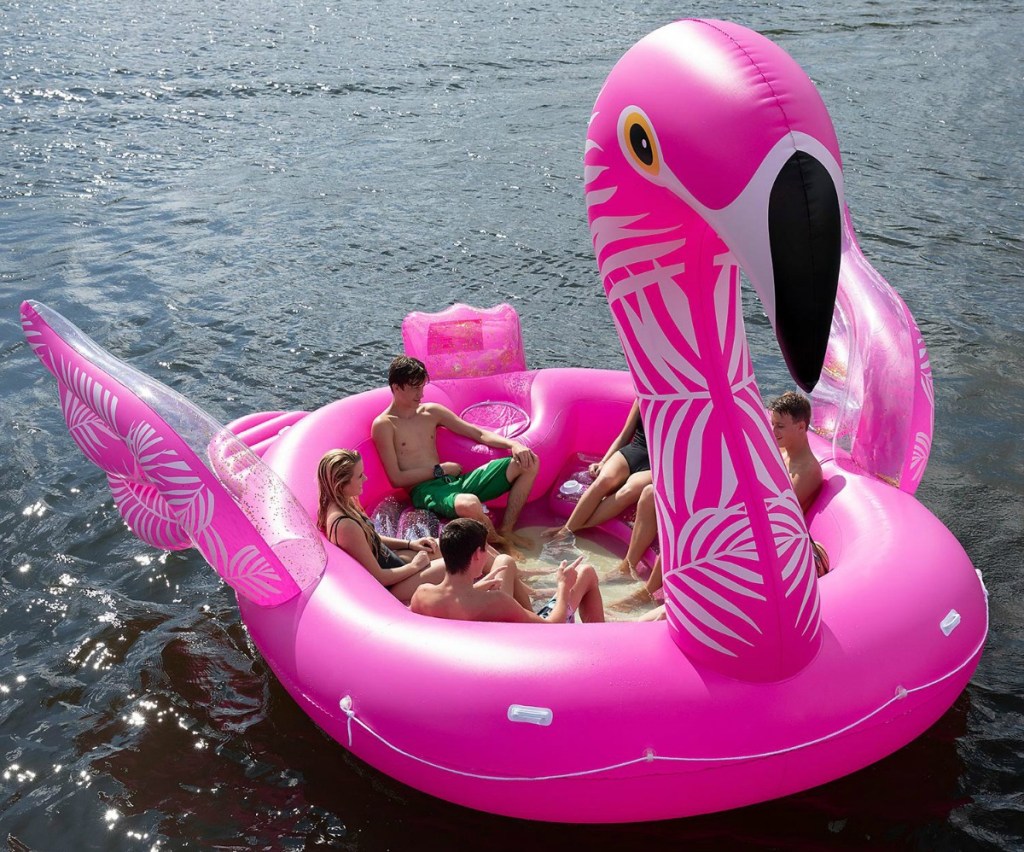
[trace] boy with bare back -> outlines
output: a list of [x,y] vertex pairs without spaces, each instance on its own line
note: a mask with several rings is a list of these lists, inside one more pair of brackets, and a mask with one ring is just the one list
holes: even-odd
[[[416,358],[398,355],[390,364],[388,380],[393,396],[391,404],[372,422],[371,435],[387,476],[393,486],[407,489],[414,506],[432,511],[445,518],[463,517],[475,519],[485,525],[491,543],[516,547],[530,546],[530,542],[512,532],[540,467],[538,457],[524,445],[466,422],[443,405],[422,402],[423,390],[429,378],[424,364]],[[465,473],[458,462],[441,460],[437,450],[436,437],[439,426],[487,446],[509,451],[510,457],[493,460],[484,466]],[[483,504],[507,492],[509,496],[500,526],[495,530]]]
[[513,597],[497,588],[486,588],[487,584],[478,582],[487,564],[487,531],[482,524],[472,519],[462,518],[449,522],[440,533],[439,544],[445,566],[445,577],[439,584],[424,584],[418,587],[409,604],[413,612],[434,617],[460,620],[522,623],[563,623],[573,620],[577,609],[583,622],[604,622],[604,611],[596,573],[591,565],[581,565],[582,555],[570,565],[563,561],[557,571],[557,587],[555,595],[539,615],[522,605]]

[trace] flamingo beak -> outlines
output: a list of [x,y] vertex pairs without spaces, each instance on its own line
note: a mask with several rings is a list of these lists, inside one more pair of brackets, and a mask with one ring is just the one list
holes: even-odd
[[819,379],[826,353],[838,284],[841,252],[841,214],[838,194],[831,175],[819,161],[806,152],[796,151],[782,167],[771,189],[768,206],[768,227],[775,300],[775,332],[790,374],[801,388],[810,393]]

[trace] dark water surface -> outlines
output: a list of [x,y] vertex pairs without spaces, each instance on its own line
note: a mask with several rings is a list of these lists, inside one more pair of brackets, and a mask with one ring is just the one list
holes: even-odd
[[[118,0],[11,0],[0,4],[0,502],[0,753],[0,836],[35,850],[587,848],[1020,850],[1024,844],[1024,457],[1022,137],[1024,9],[1009,0],[645,3],[563,2],[448,4],[282,0],[179,0],[172,4]],[[543,826],[471,812],[411,791],[353,759],[302,716],[247,642],[232,596],[197,555],[153,552],[126,533],[103,482],[67,437],[52,382],[22,341],[16,307],[27,296],[51,304],[116,354],[190,397],[221,420],[271,408],[312,409],[335,397],[379,385],[408,310],[510,301],[522,314],[529,365],[623,366],[591,252],[582,197],[582,150],[588,114],[606,73],[624,51],[650,30],[685,15],[729,18],[765,32],[789,50],[817,82],[835,120],[846,164],[848,199],[864,250],[914,310],[930,349],[937,390],[935,450],[919,496],[961,539],[991,590],[992,629],[986,652],[970,688],[931,730],[899,753],[851,777],[786,799],[726,814],[647,825],[597,827]],[[763,393],[789,386],[765,319],[751,299],[747,317]]]

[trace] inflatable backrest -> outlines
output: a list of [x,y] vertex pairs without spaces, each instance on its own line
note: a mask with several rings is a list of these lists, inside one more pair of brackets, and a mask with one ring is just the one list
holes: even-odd
[[405,353],[423,361],[432,380],[475,377],[525,370],[526,366],[518,314],[509,304],[502,304],[489,309],[479,309],[460,303],[438,313],[412,312],[403,321],[402,330]]
[[314,583],[323,572],[326,560],[320,537],[309,517],[276,475],[230,432],[181,395],[109,354],[61,315],[36,302],[26,301],[21,308],[23,330],[34,353],[58,381],[62,410],[73,439],[89,460],[105,471],[118,509],[133,532],[142,540],[159,548],[178,549],[194,545],[236,593],[261,606],[280,605]]

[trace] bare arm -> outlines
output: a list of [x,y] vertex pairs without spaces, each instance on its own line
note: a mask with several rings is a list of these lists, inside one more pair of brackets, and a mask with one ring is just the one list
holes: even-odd
[[494,604],[495,608],[501,607],[501,617],[494,620],[522,623],[564,624],[567,620],[570,593],[577,580],[576,569],[583,560],[582,554],[570,566],[563,560],[557,572],[557,584],[556,601],[550,613],[544,617],[539,616],[521,605],[508,595],[500,593],[501,601]]
[[483,429],[465,421],[453,412],[443,406],[434,404],[430,406],[430,410],[436,417],[438,424],[457,434],[489,447],[507,450],[524,468],[528,468],[537,461],[536,455],[522,443],[507,438],[497,433]]
[[390,548],[395,551],[404,559],[406,553],[425,552],[431,560],[441,557],[437,539],[430,537],[423,537],[412,539],[403,539],[381,536],[381,540]]
[[557,584],[556,601],[551,611],[543,620],[549,623],[565,623],[568,615],[569,599],[570,592],[575,584],[577,579],[576,570],[584,559],[583,554],[570,564],[563,560],[560,564],[557,573]]
[[363,532],[358,523],[350,518],[343,518],[336,526],[336,544],[358,562],[379,582],[386,587],[390,587],[420,572],[430,565],[430,557],[424,552],[417,553],[413,560],[400,568],[390,569],[382,569],[376,560]]
[[609,447],[601,461],[595,465],[591,465],[591,472],[594,476],[602,465],[608,461],[615,453],[630,443],[640,420],[639,401],[635,400],[626,419],[621,432]]

